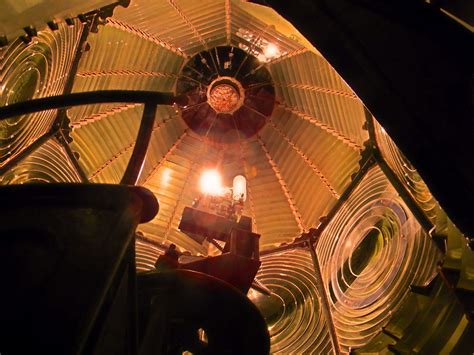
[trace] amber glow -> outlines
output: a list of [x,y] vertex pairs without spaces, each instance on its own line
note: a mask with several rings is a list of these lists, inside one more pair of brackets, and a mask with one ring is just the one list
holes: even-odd
[[164,187],[168,187],[170,182],[172,170],[168,168],[165,168],[162,173],[162,176],[161,181]]
[[264,51],[263,53],[267,59],[271,59],[278,56],[279,55],[279,51],[278,47],[274,44],[273,43],[269,43],[264,49]]
[[220,173],[215,169],[210,169],[204,171],[201,176],[200,181],[200,188],[202,193],[217,196],[223,194],[222,179]]

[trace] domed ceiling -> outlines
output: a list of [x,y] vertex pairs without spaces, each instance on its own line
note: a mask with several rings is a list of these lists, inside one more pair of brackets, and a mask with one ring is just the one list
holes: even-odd
[[[255,231],[261,235],[261,249],[265,250],[293,240],[317,225],[321,217],[328,214],[350,182],[352,174],[358,170],[364,143],[368,138],[368,131],[363,129],[365,120],[363,104],[318,52],[301,38],[295,29],[269,8],[250,3],[218,1],[198,2],[175,2],[137,1],[125,9],[117,9],[106,25],[88,39],[90,50],[82,56],[74,86],[74,91],[109,89],[131,89],[171,91],[183,98],[179,108],[160,107],[150,149],[140,181],[160,199],[161,210],[155,220],[140,228],[145,236],[159,242],[171,242],[190,252],[207,254],[206,248],[192,241],[177,229],[184,206],[190,206],[198,194],[200,172],[208,167],[218,168],[224,176],[224,185],[230,186],[233,177],[242,173],[248,180],[248,197],[244,213],[253,218]],[[79,161],[92,182],[117,182],[131,153],[142,109],[139,105],[102,106],[73,109],[69,111],[73,138],[72,149],[80,153]],[[220,102],[231,102],[232,98],[213,99],[227,87],[235,97],[237,108],[216,107]]]
[[[68,84],[66,73],[77,68],[71,92],[119,89],[171,92],[178,96],[175,106],[158,106],[151,141],[138,183],[153,191],[160,203],[160,211],[153,221],[140,226],[137,244],[137,269],[149,270],[165,245],[175,243],[179,250],[202,256],[212,254],[212,246],[195,242],[177,228],[183,211],[199,194],[199,178],[204,169],[215,168],[223,175],[224,185],[230,186],[235,175],[244,175],[247,180],[247,196],[243,214],[252,217],[253,231],[260,234],[262,266],[256,279],[271,292],[267,295],[253,289],[248,293],[267,319],[272,338],[272,353],[326,353],[362,349],[378,351],[389,346],[433,346],[429,339],[436,339],[435,332],[417,342],[409,337],[420,327],[406,309],[429,313],[445,288],[437,279],[437,263],[444,258],[431,237],[438,234],[450,239],[445,263],[461,270],[461,280],[472,289],[473,264],[460,232],[452,225],[415,170],[347,84],[315,48],[286,20],[269,7],[242,1],[222,0],[134,0],[127,8],[117,7],[114,14],[87,35],[87,42],[79,44],[81,35],[89,30],[79,19],[54,31],[44,30],[28,45],[18,40],[0,49],[1,105],[61,93]],[[139,103],[85,105],[67,110],[68,122],[50,135],[57,112],[47,112],[10,119],[1,123],[2,143],[0,153],[1,183],[62,182],[119,183],[134,147],[143,108]],[[447,307],[442,317],[451,317],[450,335],[468,329],[463,313],[450,296],[443,296]],[[409,287],[422,288],[430,284],[437,295],[419,297]],[[72,61],[75,51],[83,52],[78,63]],[[25,159],[15,158],[27,151]]]

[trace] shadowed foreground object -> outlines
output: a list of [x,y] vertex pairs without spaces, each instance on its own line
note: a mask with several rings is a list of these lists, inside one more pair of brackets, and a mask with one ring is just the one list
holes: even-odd
[[[266,324],[255,305],[239,291],[220,280],[204,274],[186,270],[177,270],[166,272],[153,272],[141,274],[138,279],[139,309],[143,339],[141,339],[141,354],[145,355],[160,354],[180,354],[185,351],[195,354],[268,354],[270,346],[268,331]],[[199,329],[207,335],[205,341],[199,341]]]
[[[157,199],[144,188],[113,185],[54,184],[50,185],[20,185],[0,187],[0,236],[1,249],[0,266],[3,291],[0,296],[0,303],[2,318],[0,333],[1,350],[11,354],[40,353],[59,354],[88,353],[93,349],[99,350],[104,333],[110,326],[108,320],[112,316],[123,320],[121,344],[134,353],[133,333],[135,328],[133,314],[135,296],[130,292],[135,278],[134,261],[134,232],[138,224],[150,220],[158,211]],[[117,309],[112,301],[123,298],[125,305]]]

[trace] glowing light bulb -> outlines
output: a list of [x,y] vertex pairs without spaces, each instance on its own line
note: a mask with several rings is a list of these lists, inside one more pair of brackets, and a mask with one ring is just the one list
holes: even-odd
[[279,55],[279,51],[278,47],[274,44],[273,43],[269,43],[264,49],[263,52],[264,56],[268,59],[271,59]]
[[203,172],[200,179],[200,187],[202,193],[217,196],[223,194],[223,189],[221,180],[221,176],[217,170],[213,169],[210,169]]
[[235,200],[239,200],[242,198],[244,202],[246,199],[246,179],[243,175],[238,175],[234,177],[233,182],[233,189],[232,187],[233,195],[233,199]]

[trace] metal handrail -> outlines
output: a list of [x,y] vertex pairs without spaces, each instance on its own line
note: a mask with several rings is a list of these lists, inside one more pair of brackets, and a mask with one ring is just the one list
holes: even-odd
[[171,105],[175,103],[176,99],[173,94],[169,93],[146,91],[116,90],[106,90],[102,91],[94,91],[53,96],[35,99],[16,103],[6,106],[0,107],[0,121],[13,117],[47,110],[64,108],[76,106],[95,104],[116,102],[127,103],[144,103],[144,108],[142,117],[134,148],[126,169],[120,183],[122,184],[135,185],[139,178],[146,156],[146,154],[150,141],[155,118],[157,105]]

